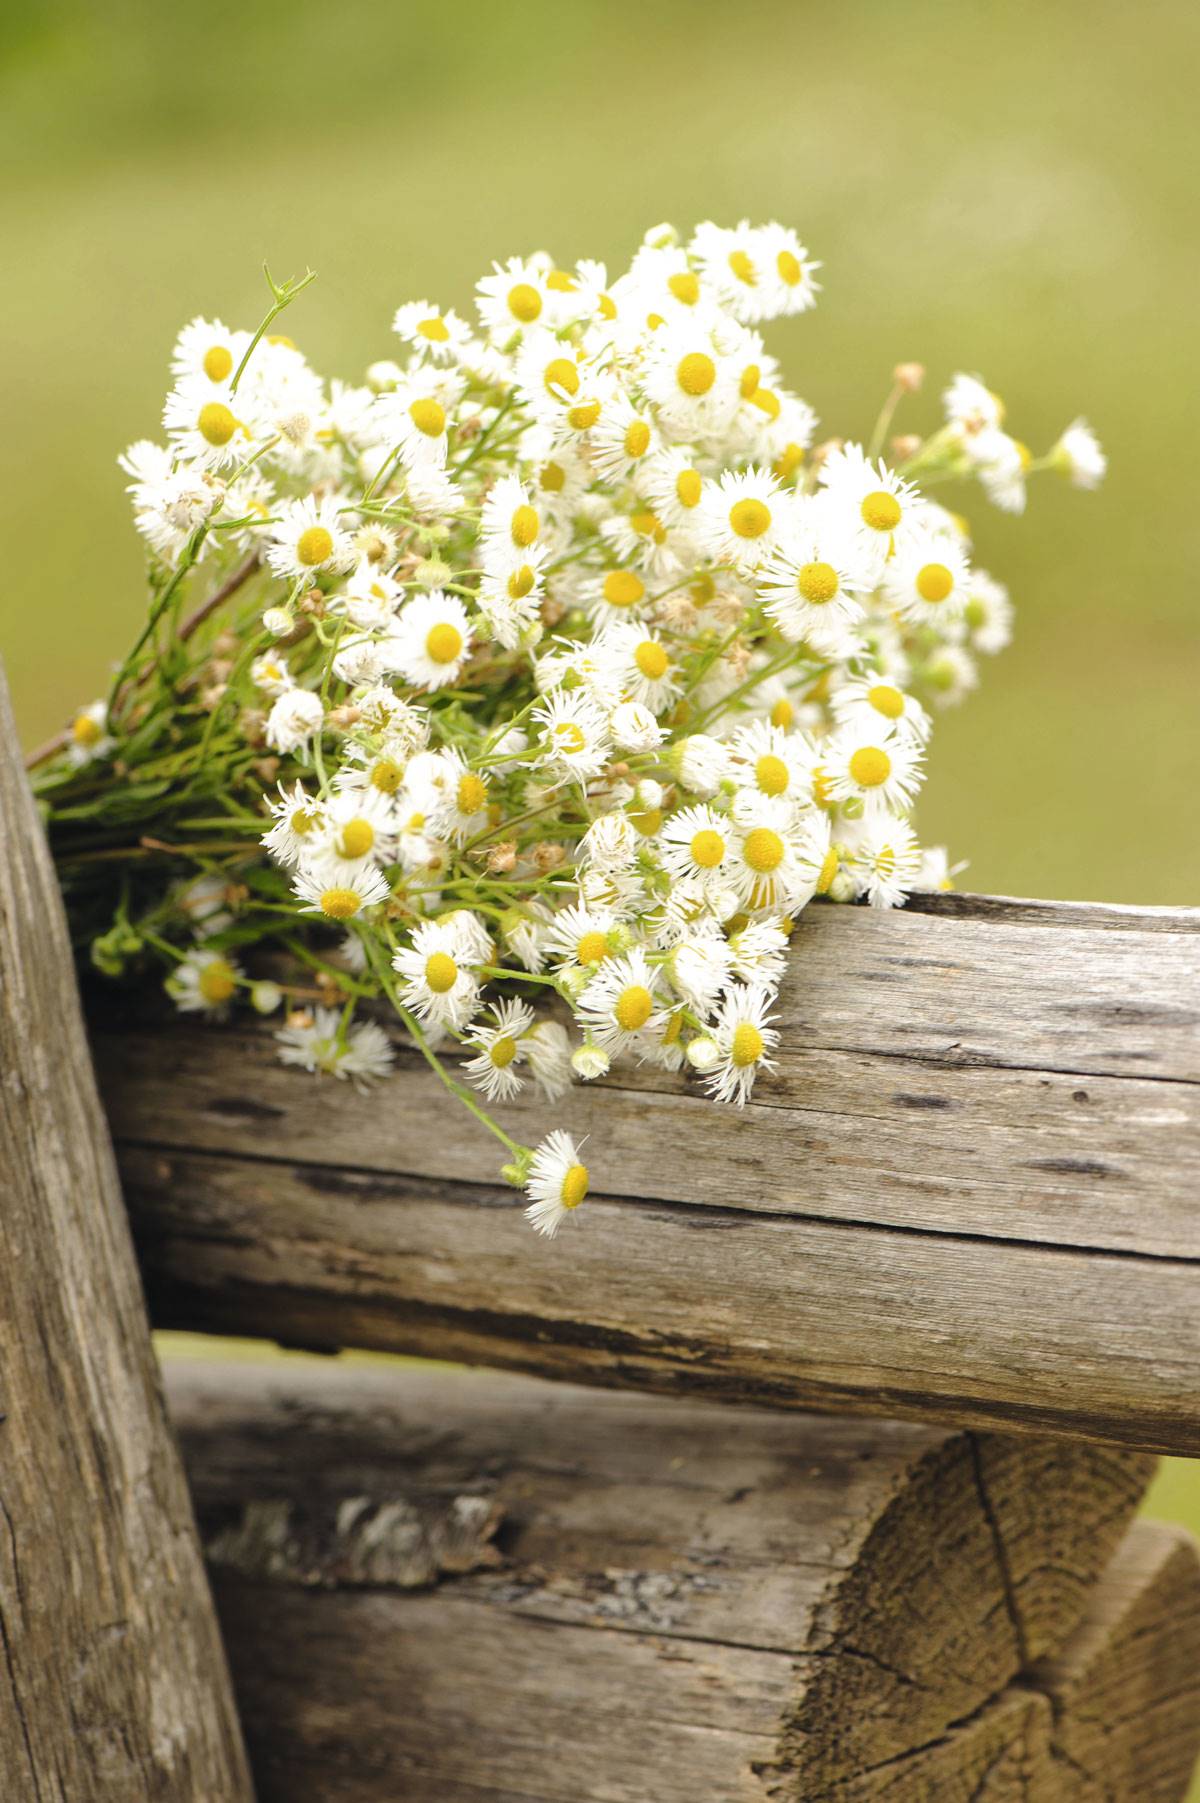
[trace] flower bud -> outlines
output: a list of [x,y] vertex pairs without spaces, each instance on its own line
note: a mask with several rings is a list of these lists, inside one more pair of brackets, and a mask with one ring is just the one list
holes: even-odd
[[691,1040],[686,1047],[686,1057],[692,1068],[702,1073],[712,1071],[720,1060],[720,1050],[715,1040],[708,1036],[699,1036]]
[[280,1006],[283,1000],[283,992],[277,983],[265,980],[255,982],[251,987],[250,994],[251,1005],[258,1014],[267,1015],[274,1013]]
[[594,1079],[604,1075],[610,1067],[609,1055],[602,1047],[592,1044],[584,1044],[575,1049],[571,1056],[571,1064],[577,1075],[585,1081]]

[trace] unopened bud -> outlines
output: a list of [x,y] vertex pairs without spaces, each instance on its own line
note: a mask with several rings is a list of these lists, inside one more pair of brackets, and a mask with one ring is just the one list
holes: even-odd
[[608,1054],[602,1047],[592,1044],[585,1044],[575,1049],[571,1056],[571,1064],[577,1075],[586,1082],[604,1075],[610,1067],[610,1059]]
[[715,1040],[710,1037],[698,1037],[691,1040],[686,1047],[686,1056],[690,1065],[699,1072],[704,1073],[713,1070],[720,1060],[720,1050]]
[[925,366],[918,362],[903,362],[894,367],[893,378],[896,386],[906,393],[915,393],[919,391],[923,383],[926,371]]
[[283,990],[273,982],[264,980],[256,982],[251,986],[250,995],[251,1003],[256,1012],[262,1015],[272,1014],[279,1008],[283,999]]
[[918,434],[905,434],[894,437],[891,442],[891,447],[894,458],[899,462],[904,462],[915,456],[919,450],[923,441]]

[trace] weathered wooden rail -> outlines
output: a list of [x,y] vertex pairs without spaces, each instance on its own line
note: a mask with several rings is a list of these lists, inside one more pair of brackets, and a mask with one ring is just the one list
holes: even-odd
[[367,1095],[278,1066],[269,1028],[216,1029],[93,1008],[94,1046],[154,1316],[163,1325],[270,1334],[294,1344],[379,1347],[680,1394],[897,1415],[1107,1440],[1158,1451],[1200,1452],[1200,913],[1021,902],[962,896],[895,913],[817,906],[802,916],[781,1001],[780,1065],[742,1113],[712,1105],[683,1080],[632,1071],[575,1091],[555,1112],[531,1103],[508,1110],[517,1131],[531,1140],[560,1118],[585,1135],[599,1194],[553,1244],[535,1241],[512,1194],[496,1184],[492,1142],[448,1102],[418,1058],[401,1053],[398,1077]]

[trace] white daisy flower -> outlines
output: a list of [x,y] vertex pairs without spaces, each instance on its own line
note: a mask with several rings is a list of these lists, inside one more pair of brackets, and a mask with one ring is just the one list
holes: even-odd
[[869,552],[865,557],[855,538],[828,508],[810,505],[802,511],[793,530],[758,573],[756,587],[765,612],[789,643],[809,642],[824,655],[827,649],[839,654],[848,640],[849,632],[862,618],[866,596],[876,583]]
[[280,1063],[314,1072],[320,1072],[364,1086],[391,1073],[393,1058],[391,1044],[383,1028],[373,1021],[353,1022],[343,1030],[341,1011],[318,1007],[310,1012],[306,1010],[290,1017],[286,1025],[276,1032]]
[[884,591],[888,601],[904,618],[918,624],[941,626],[963,614],[970,591],[970,573],[966,558],[958,544],[945,536],[917,534],[889,564],[884,582]]
[[362,910],[387,900],[391,894],[387,880],[373,864],[365,863],[358,867],[327,873],[318,867],[311,870],[301,867],[293,878],[294,893],[305,905],[302,912],[320,915],[330,921],[343,922],[356,917]]
[[478,1007],[479,982],[464,955],[461,935],[452,922],[432,921],[423,923],[414,929],[410,945],[396,950],[392,960],[393,967],[402,979],[401,1000],[420,1018],[461,1032]]
[[882,729],[910,735],[919,743],[927,741],[931,728],[930,716],[916,698],[881,677],[847,678],[834,694],[832,704],[834,718],[838,725],[869,733]]
[[1053,465],[1066,475],[1072,486],[1092,491],[1099,486],[1107,471],[1107,459],[1094,432],[1085,419],[1079,417],[1067,428],[1050,454]]
[[743,220],[736,228],[722,228],[708,221],[698,226],[689,247],[690,255],[698,265],[706,284],[735,319],[750,323],[766,318],[774,291],[764,264],[765,245],[760,233]]
[[198,948],[188,952],[175,967],[165,981],[166,991],[181,1012],[201,1012],[218,1019],[225,1016],[243,974],[236,961],[222,953]]
[[555,1103],[570,1089],[572,1079],[571,1046],[568,1032],[559,1021],[544,1019],[537,1022],[523,1037],[522,1047],[534,1077],[547,1100]]
[[266,554],[268,563],[275,574],[286,580],[311,578],[351,568],[353,561],[353,550],[350,536],[343,523],[338,500],[331,496],[306,497],[283,504],[271,528]]
[[633,478],[644,466],[656,447],[657,437],[652,418],[647,410],[636,406],[622,391],[604,411],[591,435],[591,454],[593,467],[597,475],[610,482]]
[[592,978],[576,1008],[577,1018],[593,1039],[611,1054],[639,1051],[644,1036],[655,1033],[664,1023],[664,1012],[655,992],[660,974],[648,964],[644,951],[636,949],[626,955],[605,961]]
[[430,690],[455,684],[471,647],[472,633],[466,610],[460,598],[436,589],[408,601],[398,616],[393,643],[394,664],[411,684]]
[[877,728],[850,725],[837,731],[827,748],[831,795],[838,801],[856,800],[871,810],[899,811],[911,807],[923,779],[921,747],[910,737],[898,735],[882,718]]
[[509,1100],[525,1086],[516,1065],[525,1057],[520,1040],[534,1024],[534,1012],[526,1004],[513,1000],[504,1000],[491,1007],[490,1018],[475,1024],[466,1042],[477,1055],[465,1063],[464,1070],[470,1081],[491,1100]]
[[815,306],[819,286],[814,277],[822,265],[811,257],[793,229],[771,222],[757,230],[753,255],[758,275],[758,282],[764,318],[775,318],[797,314]]
[[585,779],[598,774],[608,760],[611,743],[605,718],[596,705],[586,694],[556,690],[548,695],[542,705],[534,711],[533,720],[540,729],[541,757],[546,764],[568,776]]
[[1027,447],[1002,431],[994,430],[982,433],[967,442],[967,449],[974,462],[982,485],[992,503],[1003,511],[1019,515],[1025,510],[1027,496],[1026,477],[1031,458]]
[[531,501],[525,485],[517,476],[504,476],[496,483],[489,493],[483,508],[480,536],[487,556],[493,559],[510,557],[515,553],[527,554],[537,543],[541,523],[538,511]]
[[281,783],[277,799],[268,804],[275,824],[261,837],[263,844],[277,861],[286,866],[296,865],[306,856],[320,829],[322,818],[322,805],[297,781],[290,791]]
[[822,815],[808,814],[797,817],[791,804],[784,800],[770,801],[754,795],[739,822],[730,860],[730,879],[744,908],[757,912],[791,913],[804,906],[816,891],[829,845],[829,823]]
[[757,568],[769,558],[784,528],[787,506],[773,475],[753,468],[742,472],[724,472],[716,483],[706,483],[696,522],[702,541],[712,560],[746,570]]
[[428,301],[420,300],[407,303],[398,308],[393,320],[393,329],[406,345],[423,357],[437,363],[456,362],[467,350],[471,341],[470,327],[452,310],[442,311]]
[[749,984],[774,988],[781,979],[785,968],[788,937],[779,919],[767,918],[752,921],[729,935],[728,946],[731,968],[736,977]]
[[760,1069],[774,1069],[774,1062],[769,1055],[779,1040],[779,1032],[769,1024],[775,1017],[769,1012],[773,999],[771,992],[763,987],[738,983],[729,988],[719,1008],[710,1034],[717,1047],[718,1058],[706,1075],[706,1087],[716,1099],[744,1106]]
[[934,651],[922,667],[920,675],[934,705],[940,709],[957,705],[978,686],[979,676],[976,662],[963,647],[946,643]]
[[580,597],[583,606],[598,624],[641,614],[648,604],[648,588],[644,576],[635,569],[626,567],[607,570],[590,578],[581,586]]
[[163,424],[176,453],[189,463],[205,469],[223,469],[245,460],[253,433],[240,416],[241,404],[226,386],[213,383],[202,376],[184,379],[167,397],[163,413]]
[[972,439],[983,433],[999,429],[1003,423],[1005,408],[1000,398],[990,391],[980,377],[959,372],[953,378],[942,397],[947,423],[957,427],[963,439]]
[[644,376],[645,391],[658,410],[659,419],[675,439],[713,438],[726,428],[737,406],[739,395],[737,369],[716,342],[717,316],[701,313],[699,317],[669,323],[655,333],[647,349]]
[[730,774],[739,787],[749,788],[766,797],[785,797],[802,805],[808,805],[809,799],[803,788],[806,769],[803,743],[795,736],[765,720],[756,720],[737,729],[729,743]]
[[78,768],[106,756],[115,748],[116,740],[108,731],[107,703],[102,699],[97,699],[76,713],[67,729],[66,752],[69,763]]
[[545,942],[549,958],[558,968],[573,967],[591,972],[607,958],[613,949],[609,941],[617,921],[611,910],[574,904],[556,911],[546,931]]
[[391,863],[396,856],[396,824],[394,803],[391,798],[376,788],[337,792],[323,804],[318,822],[304,840],[302,858],[306,868],[331,882],[340,881],[343,875],[367,866]]
[[891,555],[903,551],[922,524],[924,504],[916,489],[881,461],[872,463],[857,444],[848,444],[830,453],[822,464],[819,478],[823,491],[841,523],[875,570],[880,571]]
[[545,318],[549,311],[545,271],[531,260],[510,257],[504,265],[494,263],[492,274],[481,279],[476,285],[477,307],[483,327],[498,340],[507,342],[516,333],[525,331]]
[[232,378],[250,342],[250,334],[244,331],[232,331],[221,322],[197,317],[181,330],[172,353],[171,370],[176,380],[181,383],[188,379],[203,380],[216,387],[222,387]]
[[698,458],[693,446],[677,445],[649,453],[637,479],[654,510],[668,528],[695,527],[704,491],[705,479],[698,465]]
[[975,568],[970,574],[963,618],[971,648],[985,654],[997,654],[1011,642],[1014,609],[1006,588],[983,571]]
[[294,686],[280,694],[273,704],[265,726],[266,743],[274,750],[284,754],[298,750],[320,731],[324,720],[324,709],[319,696],[314,692]]
[[535,1231],[549,1238],[553,1237],[569,1214],[583,1202],[588,1194],[589,1171],[579,1158],[579,1150],[569,1134],[556,1129],[534,1151],[525,1191],[530,1199],[525,1215]]
[[272,650],[261,654],[251,662],[250,673],[252,682],[266,694],[276,697],[295,685],[286,659],[281,653]]
[[865,818],[854,835],[846,862],[859,887],[872,906],[884,908],[902,906],[908,893],[914,888],[921,871],[922,853],[913,830],[907,822],[886,813]]
[[609,715],[608,726],[613,745],[623,752],[635,755],[651,752],[664,742],[667,734],[648,707],[637,701],[626,701],[617,705]]
[[678,810],[667,818],[659,835],[659,848],[663,866],[677,882],[689,881],[702,891],[727,883],[736,832],[729,818],[707,804],[701,803]]
[[681,997],[699,1014],[707,1015],[730,980],[733,956],[724,934],[714,922],[694,929],[678,938],[670,948],[665,968],[668,979]]

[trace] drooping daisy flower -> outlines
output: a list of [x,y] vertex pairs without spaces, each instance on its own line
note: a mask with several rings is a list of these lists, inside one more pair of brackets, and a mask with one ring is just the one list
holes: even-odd
[[1094,432],[1084,418],[1078,418],[1067,428],[1050,454],[1053,465],[1064,473],[1074,487],[1093,491],[1104,478],[1107,470],[1107,459]]
[[343,1030],[341,1011],[319,1007],[310,1012],[306,1010],[292,1016],[275,1035],[282,1063],[356,1082],[361,1087],[390,1074],[393,1062],[391,1044],[383,1028],[373,1021],[353,1022]]
[[523,1003],[508,999],[493,1006],[490,1019],[475,1023],[467,1040],[468,1047],[477,1053],[463,1067],[471,1082],[491,1100],[508,1100],[520,1092],[524,1084],[517,1067],[524,1056],[521,1040],[534,1023],[534,1011]]
[[357,868],[328,872],[318,867],[309,870],[301,866],[294,877],[294,893],[304,905],[302,912],[316,914],[328,920],[342,922],[355,918],[363,910],[387,900],[390,894],[388,882],[376,866],[365,863]]
[[530,1201],[525,1216],[537,1232],[549,1238],[553,1237],[571,1212],[580,1206],[588,1194],[589,1176],[587,1166],[580,1162],[579,1149],[571,1136],[560,1130],[555,1130],[534,1151],[526,1188]]

